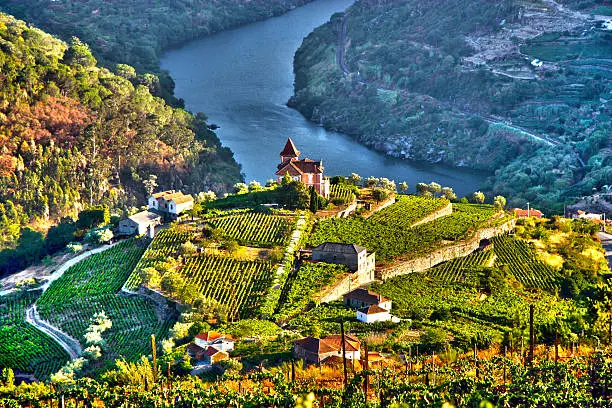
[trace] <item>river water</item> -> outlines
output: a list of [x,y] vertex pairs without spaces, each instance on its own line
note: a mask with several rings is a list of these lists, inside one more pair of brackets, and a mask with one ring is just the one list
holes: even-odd
[[293,56],[305,36],[318,26],[328,21],[332,14],[343,10],[352,4],[352,0],[317,0],[281,16],[191,42],[181,48],[166,53],[161,62],[162,68],[168,70],[176,83],[175,94],[185,100],[186,108],[194,112],[205,112],[211,122],[221,127],[216,131],[223,144],[234,152],[247,181],[256,180],[263,183],[274,176],[279,159],[279,153],[290,136],[304,157],[323,161],[326,175],[358,173],[364,178],[368,176],[386,177],[397,182],[406,181],[413,192],[416,183],[436,181],[444,186],[451,186],[460,195],[471,193],[481,185],[487,175],[438,165],[416,163],[390,157],[365,147],[346,135],[328,131],[308,121],[298,112],[284,105],[293,93]]

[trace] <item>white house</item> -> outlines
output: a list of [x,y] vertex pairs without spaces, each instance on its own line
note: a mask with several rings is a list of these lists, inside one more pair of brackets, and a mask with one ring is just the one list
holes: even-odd
[[234,340],[231,336],[212,331],[210,332],[202,333],[197,335],[194,340],[194,343],[198,346],[206,350],[210,347],[214,347],[216,349],[220,351],[227,352],[234,350]]
[[150,210],[160,213],[170,218],[175,219],[184,211],[192,209],[194,205],[194,200],[192,196],[183,194],[181,191],[169,190],[161,192],[151,195],[148,199],[148,205]]
[[161,216],[155,213],[148,211],[143,211],[133,215],[119,222],[119,230],[120,234],[133,235],[141,235],[146,233],[149,228],[154,227],[161,224]]
[[369,323],[386,321],[390,321],[394,318],[390,313],[390,311],[381,307],[377,305],[370,305],[357,310],[356,314],[357,320],[365,323]]

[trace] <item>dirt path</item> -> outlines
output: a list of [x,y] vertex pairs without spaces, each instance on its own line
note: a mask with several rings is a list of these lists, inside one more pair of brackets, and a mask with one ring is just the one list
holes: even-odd
[[606,258],[608,259],[610,269],[612,270],[612,234],[610,234],[603,232],[598,232],[597,235],[600,240],[603,247],[605,251]]
[[41,319],[34,303],[26,312],[25,320],[41,331],[47,334],[55,340],[69,355],[71,360],[78,358],[82,352],[82,348],[80,344],[77,340]]

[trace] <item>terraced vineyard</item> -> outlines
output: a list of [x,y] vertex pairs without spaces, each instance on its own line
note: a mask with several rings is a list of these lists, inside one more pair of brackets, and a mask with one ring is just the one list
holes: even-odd
[[244,318],[253,317],[257,312],[262,300],[270,286],[273,276],[272,266],[269,262],[255,261],[239,261],[230,257],[208,256],[196,256],[187,259],[180,273],[199,288],[200,292],[206,297],[228,306],[230,316]]
[[331,200],[337,199],[346,203],[350,203],[356,199],[355,195],[350,187],[342,184],[335,184],[330,186],[330,196]]
[[177,255],[181,244],[189,240],[191,236],[187,233],[178,231],[174,229],[170,229],[161,231],[157,234],[144,253],[126,282],[125,287],[129,290],[136,290],[141,283],[140,274],[141,270],[148,267],[154,267],[158,262],[166,257]]
[[38,379],[45,380],[50,374],[59,370],[69,359],[68,354],[50,337],[25,321],[26,310],[36,299],[35,295],[29,292],[18,296],[14,295],[0,297],[0,369],[7,367],[34,374]]
[[410,228],[414,223],[443,208],[449,204],[448,200],[441,198],[434,198],[422,196],[410,195],[398,195],[395,204],[380,211],[370,217],[370,222],[376,223],[382,225],[396,225],[403,228]]
[[250,245],[266,247],[281,246],[287,245],[290,238],[291,233],[295,220],[293,217],[274,215],[258,212],[249,212],[245,213],[225,216],[213,219],[208,222],[215,227],[221,229],[226,237],[234,239],[243,245]]
[[494,250],[498,258],[496,262],[497,266],[508,265],[510,271],[520,283],[529,288],[541,288],[546,290],[555,291],[558,286],[558,274],[548,265],[537,259],[537,255],[534,250],[527,242],[507,236],[493,238]]
[[106,342],[105,355],[107,363],[121,355],[130,360],[137,359],[141,355],[150,353],[149,340],[152,333],[161,339],[165,337],[175,320],[158,316],[155,306],[150,300],[135,296],[128,296],[118,293],[146,249],[132,239],[118,244],[112,248],[87,258],[69,269],[49,287],[37,302],[38,310],[43,318],[84,344],[84,334],[94,313],[105,311],[113,324],[111,329],[105,332],[103,336]]
[[495,254],[492,250],[486,250],[451,260],[428,270],[426,274],[440,282],[449,283],[461,282],[466,278],[466,274],[471,268],[479,266],[489,266]]
[[[178,272],[186,278],[188,282],[194,284],[204,296],[229,306],[231,316],[249,317],[255,315],[271,283],[273,276],[272,265],[268,262],[258,261],[241,261],[225,256],[211,256],[203,255],[184,258],[184,263]],[[190,239],[190,234],[172,229],[160,232],[151,243],[134,269],[125,287],[131,290],[137,289],[141,282],[139,271],[147,267],[153,267],[167,256],[175,256],[178,252],[181,244]]]
[[310,246],[315,246],[325,242],[343,242],[361,245],[376,253],[377,261],[384,263],[396,258],[410,258],[427,253],[432,249],[447,241],[455,241],[468,237],[478,229],[489,226],[497,226],[509,219],[505,216],[495,216],[499,212],[489,205],[454,204],[452,214],[415,227],[410,227],[415,221],[448,204],[446,200],[414,196],[401,196],[397,203],[384,209],[368,219],[355,218],[341,219],[334,218],[319,222],[309,241]]

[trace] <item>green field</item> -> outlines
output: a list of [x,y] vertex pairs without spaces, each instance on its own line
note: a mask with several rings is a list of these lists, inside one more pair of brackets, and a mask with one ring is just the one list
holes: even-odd
[[468,237],[477,229],[500,224],[508,218],[502,217],[494,218],[499,212],[489,205],[454,204],[452,215],[442,217],[434,221],[411,228],[415,222],[448,204],[447,200],[415,196],[400,196],[397,203],[384,209],[368,219],[356,218],[339,219],[335,218],[324,220],[318,223],[309,241],[310,245],[315,246],[327,241],[357,244],[365,247],[372,252],[376,252],[377,262],[388,262],[395,258],[412,258],[428,252],[439,246],[445,241],[455,241]]
[[7,367],[34,374],[39,380],[47,380],[49,375],[57,371],[69,360],[68,354],[50,337],[25,321],[25,311],[36,299],[38,295],[31,292],[26,293],[0,297],[0,369]]
[[92,316],[96,313],[104,311],[112,322],[112,327],[103,334],[105,345],[103,352],[106,362],[111,365],[115,358],[122,356],[129,360],[136,360],[142,355],[150,355],[150,337],[153,333],[160,339],[165,338],[174,320],[166,316],[157,315],[156,308],[152,301],[136,296],[132,296],[121,293],[121,289],[145,250],[144,246],[133,240],[127,240],[101,253],[93,255],[67,270],[60,278],[53,282],[36,303],[41,317],[70,335],[85,345],[84,335]]
[[[195,255],[184,258],[178,269],[178,273],[184,278],[184,283],[191,283],[206,298],[219,302],[227,307],[231,316],[250,317],[256,314],[272,282],[273,276],[273,267],[269,262],[257,259],[244,261],[235,259],[230,256],[204,255]],[[194,238],[189,233],[171,229],[160,232],[150,244],[129,278],[126,287],[131,290],[136,290],[141,283],[140,270],[149,267],[156,267],[168,257],[177,257],[180,253],[180,245]],[[284,219],[281,228],[287,227]]]
[[229,215],[211,219],[206,221],[215,228],[221,229],[225,237],[235,240],[242,245],[265,247],[282,246],[287,246],[295,220],[294,217],[267,214],[262,212],[250,212],[246,213]]

